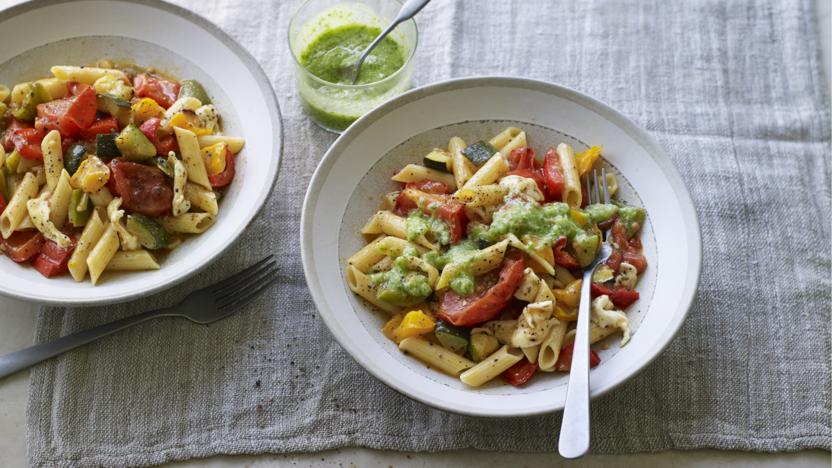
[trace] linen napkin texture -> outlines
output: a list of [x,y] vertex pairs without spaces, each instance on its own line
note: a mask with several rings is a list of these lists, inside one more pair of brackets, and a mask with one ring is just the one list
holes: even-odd
[[[677,337],[647,369],[592,404],[592,450],[596,453],[629,453],[706,447],[758,451],[789,451],[830,447],[830,106],[820,62],[814,1],[702,0],[681,2],[630,0],[561,1],[433,1],[417,18],[420,34],[415,66],[415,85],[480,74],[525,76],[560,83],[601,99],[649,130],[674,161],[690,189],[702,227],[703,271],[693,308]],[[299,222],[303,196],[313,171],[335,136],[316,127],[303,113],[294,87],[292,61],[286,42],[287,23],[300,1],[269,3],[244,0],[212,2],[176,1],[213,21],[242,44],[261,63],[276,90],[284,120],[284,156],[278,182],[261,215],[225,255],[183,286],[131,304],[83,309],[45,309],[39,313],[36,340],[42,342],[144,310],[174,303],[192,290],[208,285],[272,252],[280,259],[280,280],[246,311],[206,327],[171,318],[147,323],[39,365],[32,370],[27,413],[30,462],[37,466],[145,465],[218,454],[312,451],[352,445],[395,450],[435,451],[471,447],[484,450],[555,451],[561,414],[503,420],[466,417],[435,410],[400,395],[369,375],[338,346],[318,316],[304,280],[299,251]]]

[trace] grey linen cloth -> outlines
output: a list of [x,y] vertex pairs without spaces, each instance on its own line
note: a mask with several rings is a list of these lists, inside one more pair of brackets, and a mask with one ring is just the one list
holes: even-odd
[[[478,74],[512,74],[561,83],[604,100],[646,128],[670,154],[691,190],[702,227],[704,262],[700,286],[688,320],[670,346],[643,372],[592,404],[592,450],[597,453],[628,453],[704,447],[760,451],[791,451],[832,446],[830,423],[830,107],[819,60],[814,0],[778,1],[466,1],[437,0],[419,15],[420,43],[416,59],[415,84]],[[277,186],[263,213],[228,253],[183,287],[131,304],[95,309],[45,309],[39,314],[36,340],[40,342],[178,300],[188,291],[215,281],[273,251],[282,259],[281,280],[248,310],[208,327],[179,320],[162,320],[142,325],[34,368],[27,410],[29,453],[33,465],[145,465],[217,454],[310,451],[346,446],[433,451],[471,447],[487,450],[555,451],[560,415],[504,420],[464,417],[431,409],[393,391],[361,369],[332,339],[308,295],[299,254],[299,222],[302,199],[312,172],[334,137],[314,126],[303,114],[292,81],[292,63],[286,44],[286,27],[298,1],[269,4],[245,0],[213,2],[181,1],[213,21],[243,44],[261,63],[277,91],[285,121],[285,155]]]

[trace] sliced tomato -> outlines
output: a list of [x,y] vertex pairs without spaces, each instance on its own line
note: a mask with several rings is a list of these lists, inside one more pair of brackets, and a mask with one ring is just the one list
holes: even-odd
[[90,85],[83,83],[72,81],[66,82],[68,93],[73,96],[77,96],[83,92],[87,89],[91,87]]
[[221,173],[214,175],[209,175],[208,178],[209,182],[213,188],[221,188],[226,186],[233,180],[235,173],[235,159],[232,153],[226,148],[225,161],[225,169]]
[[35,128],[47,132],[53,130],[58,130],[62,137],[69,137],[78,135],[80,131],[79,127],[71,120],[65,117],[67,114],[74,98],[64,98],[37,105],[37,115],[35,119]]
[[66,273],[68,270],[67,263],[76,245],[75,239],[72,239],[71,245],[66,248],[62,248],[54,242],[50,240],[45,241],[39,254],[32,263],[33,267],[39,271],[44,276],[48,278]]
[[88,87],[72,98],[72,103],[66,113],[66,118],[73,122],[79,129],[87,129],[95,120],[97,108],[95,91],[92,87]]
[[26,128],[33,128],[30,124],[12,118],[3,135],[2,144],[4,148],[7,152],[14,151],[15,147],[12,137],[15,130]]
[[44,242],[44,237],[39,231],[16,231],[11,234],[8,239],[4,239],[0,238],[4,251],[12,260],[18,263],[26,262],[39,253]]
[[553,246],[553,251],[555,264],[568,269],[574,269],[579,267],[577,260],[568,252],[565,250],[567,242],[567,236],[560,236]]
[[634,266],[638,272],[638,273],[642,273],[647,267],[647,261],[645,257],[641,253],[633,251],[625,251],[623,255],[622,261],[630,264]]
[[456,244],[464,237],[468,221],[464,205],[456,200],[449,199],[445,204],[441,205],[437,211],[437,216],[448,225],[450,233],[450,240],[451,244]]
[[496,283],[492,286],[483,289],[478,293],[468,297],[460,296],[451,290],[446,291],[442,297],[438,314],[439,318],[456,326],[473,326],[494,319],[511,300],[514,293],[522,280],[525,263],[523,255],[515,250],[506,255]]
[[520,387],[529,381],[538,370],[538,364],[529,362],[527,359],[523,359],[502,373],[501,378],[506,382],[515,387]]
[[610,256],[606,261],[606,265],[612,269],[613,271],[618,272],[620,267],[620,265],[623,259],[623,254],[621,250],[617,249],[613,249],[613,250]]
[[637,238],[629,239],[626,234],[626,229],[619,219],[612,226],[610,234],[612,243],[617,246],[607,261],[607,265],[612,269],[617,272],[622,262],[626,262],[634,266],[640,274],[647,268],[647,260],[641,252],[641,242]]
[[99,134],[104,134],[118,132],[118,122],[116,118],[109,115],[108,117],[102,118],[95,121],[87,128],[81,131],[82,138],[88,140],[94,139]]
[[[555,370],[561,372],[570,372],[574,349],[574,340],[562,348],[555,366]],[[592,368],[596,367],[601,361],[599,356],[591,348],[589,351],[589,367]]]
[[544,157],[543,170],[543,174],[545,182],[547,200],[561,200],[564,186],[564,177],[562,168],[557,154],[554,149],[549,149]]
[[437,194],[449,194],[449,187],[444,182],[428,180],[424,180],[419,182],[414,182],[405,184],[405,189],[412,188],[426,193]]
[[154,100],[160,105],[166,109],[170,107],[176,100],[179,92],[180,85],[178,83],[164,79],[156,75],[146,73],[142,73],[134,77],[133,83],[138,97],[148,97]]
[[521,147],[513,150],[508,157],[509,169],[511,171],[518,169],[537,169],[542,168],[540,164],[535,158],[535,150],[529,147]]
[[591,295],[593,298],[604,295],[607,295],[613,304],[617,307],[622,309],[627,307],[640,298],[639,292],[628,288],[615,288],[604,285],[605,284],[592,283],[591,288]]
[[111,178],[115,192],[123,199],[123,206],[126,211],[139,213],[151,217],[160,216],[170,210],[173,197],[173,192],[167,177],[157,168],[141,164],[125,161],[120,158],[115,158],[110,162]]
[[169,133],[165,133],[161,131],[161,119],[154,117],[142,123],[140,129],[154,145],[157,151],[157,155],[167,157],[170,151],[179,151],[178,143],[174,135]]
[[42,160],[43,157],[41,147],[41,143],[45,135],[44,131],[33,128],[20,128],[12,132],[11,139],[15,149],[19,152],[22,157],[33,160]]

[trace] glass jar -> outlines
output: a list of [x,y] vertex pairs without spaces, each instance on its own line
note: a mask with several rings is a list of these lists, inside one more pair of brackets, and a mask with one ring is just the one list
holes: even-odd
[[345,2],[341,0],[306,0],[294,15],[289,26],[289,44],[295,65],[295,76],[298,92],[305,110],[315,123],[327,130],[339,133],[368,111],[389,99],[402,93],[410,87],[412,75],[412,60],[417,44],[418,33],[415,22],[411,19],[399,25],[388,37],[395,41],[404,51],[404,63],[398,70],[378,81],[365,84],[339,84],[326,81],[311,73],[302,63],[303,55],[315,40],[328,31],[346,26],[361,25],[383,30],[397,14],[403,4],[395,0],[363,0],[359,2]]

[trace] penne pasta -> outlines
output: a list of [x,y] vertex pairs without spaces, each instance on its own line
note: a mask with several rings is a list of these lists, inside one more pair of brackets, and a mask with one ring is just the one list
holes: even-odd
[[216,220],[215,216],[208,213],[187,213],[177,216],[166,216],[159,218],[160,224],[169,232],[173,233],[196,234],[201,234],[210,228]]
[[92,67],[66,66],[53,66],[50,70],[54,76],[60,80],[78,82],[90,85],[94,84],[96,80],[106,75],[112,76],[120,80],[127,81],[126,75],[120,70]]
[[140,249],[129,251],[119,251],[115,253],[109,262],[106,267],[106,271],[130,271],[157,270],[161,268],[151,253],[146,250]]
[[111,223],[104,232],[90,252],[86,260],[87,266],[90,276],[93,285],[97,284],[101,275],[105,270],[108,264],[119,248],[119,238],[115,227]]
[[467,385],[473,387],[478,387],[492,380],[509,368],[524,358],[524,354],[515,348],[511,348],[507,345],[503,345],[500,349],[460,375],[460,380]]
[[471,207],[493,206],[502,203],[509,192],[498,184],[489,184],[460,189],[454,194],[454,198]]
[[26,173],[14,192],[14,193],[7,206],[0,215],[0,234],[4,239],[8,239],[11,234],[17,229],[28,215],[28,209],[27,205],[30,200],[37,196],[38,192],[38,187],[35,175],[31,173]]
[[450,285],[451,280],[461,269],[466,269],[474,275],[481,275],[499,267],[508,247],[508,240],[505,240],[481,250],[478,254],[464,262],[452,262],[448,264],[443,268],[436,286],[440,290],[446,288]]
[[106,230],[106,226],[97,212],[93,210],[87,222],[75,248],[68,262],[68,268],[71,275],[75,281],[82,282],[88,272],[87,258]]
[[465,184],[462,189],[470,189],[477,186],[492,184],[498,181],[504,175],[508,172],[509,167],[505,159],[501,154],[498,153],[493,156],[477,170]]
[[[186,184],[188,184],[188,176],[185,166],[180,160],[176,158],[175,153],[171,151],[167,159],[168,163],[173,169],[174,174],[172,206],[171,212],[173,216],[178,216],[187,212],[191,207],[191,202],[186,195]],[[191,186],[198,187],[203,191],[209,191],[203,187],[192,183]],[[214,203],[213,210],[212,215],[216,215],[216,203]],[[191,193],[196,193],[192,188]]]
[[211,187],[201,153],[196,135],[192,132],[183,128],[175,127],[174,130],[179,147],[181,156],[187,171],[189,180],[205,188],[210,190]]
[[218,211],[218,207],[217,194],[212,190],[208,190],[201,186],[193,183],[187,183],[185,186],[184,195],[190,205],[212,215],[217,215]]
[[350,289],[352,291],[380,309],[389,313],[395,313],[399,311],[400,307],[394,305],[383,301],[377,298],[376,293],[377,287],[366,274],[362,272],[352,265],[347,270],[347,282]]
[[404,183],[419,182],[426,180],[441,182],[447,185],[450,190],[455,190],[457,186],[453,175],[415,164],[409,164],[392,177],[393,181]]
[[448,149],[451,155],[452,165],[452,171],[454,178],[457,187],[462,187],[467,181],[476,171],[476,167],[462,152],[467,145],[460,137],[452,137],[449,142]]
[[582,196],[580,178],[578,172],[572,147],[561,142],[556,149],[563,173],[564,185],[562,195],[562,201],[566,203],[571,207],[580,207],[582,202]]
[[49,199],[50,211],[50,220],[59,229],[63,227],[68,215],[70,197],[72,193],[72,188],[70,184],[70,176],[66,170],[62,169],[57,183]]
[[476,366],[473,362],[425,339],[417,337],[410,337],[401,341],[399,348],[403,351],[415,357],[429,366],[452,376],[459,376],[461,372]]

